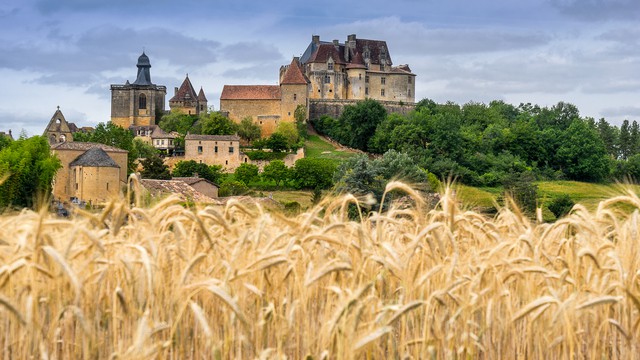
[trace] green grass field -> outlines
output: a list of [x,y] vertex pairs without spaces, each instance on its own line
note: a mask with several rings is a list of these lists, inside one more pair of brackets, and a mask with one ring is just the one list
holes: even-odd
[[305,156],[307,157],[324,158],[336,160],[340,161],[345,160],[356,155],[356,154],[351,152],[342,150],[336,149],[334,145],[323,140],[320,136],[316,135],[310,135],[305,143]]

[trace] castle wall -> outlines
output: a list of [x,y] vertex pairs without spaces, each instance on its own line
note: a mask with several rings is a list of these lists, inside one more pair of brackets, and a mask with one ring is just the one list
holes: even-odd
[[240,100],[220,99],[220,110],[228,112],[230,119],[239,124],[244,117],[251,117],[254,121],[258,120],[258,115],[280,115],[280,99],[268,99],[254,100],[238,99]]
[[[143,86],[145,87],[130,85],[111,85],[112,94],[111,109],[111,121],[115,124],[121,127],[128,128],[133,125],[138,126],[147,126],[156,124],[156,112],[165,110],[165,100],[166,88],[163,86]],[[138,108],[139,102],[139,98],[142,93],[146,96],[146,106],[143,110]]]
[[[359,102],[355,100],[337,100],[315,99],[313,100],[309,100],[309,119],[318,119],[323,115],[327,115],[335,118],[339,118],[343,111],[345,106],[350,105],[355,105]],[[387,101],[379,101],[383,107],[387,110],[388,113],[397,113],[405,115],[407,114],[415,108],[415,104],[411,103],[406,103]]]
[[306,84],[299,85],[281,85],[281,117],[282,121],[291,122],[295,122],[294,114],[296,109],[298,105],[302,105],[306,106],[307,94],[307,90],[308,88]]

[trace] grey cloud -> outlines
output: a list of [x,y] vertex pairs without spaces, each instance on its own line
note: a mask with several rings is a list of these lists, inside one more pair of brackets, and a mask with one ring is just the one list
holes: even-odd
[[279,69],[282,64],[277,62],[272,62],[270,63],[260,64],[255,66],[251,66],[238,68],[234,68],[224,71],[222,74],[223,77],[231,78],[248,79],[255,79],[267,81],[271,80],[273,84],[277,84],[278,77],[278,73]]
[[241,42],[229,45],[221,49],[222,56],[227,60],[230,60],[234,62],[249,63],[258,61],[262,62],[267,61],[279,60],[280,61],[284,60],[283,56],[275,46],[266,44],[261,42],[256,41],[254,42]]
[[636,20],[640,14],[640,3],[636,0],[550,0],[551,5],[558,9],[563,14],[578,19],[587,21],[610,20]]
[[626,106],[628,107],[606,108],[601,111],[601,114],[606,117],[618,117],[631,118],[635,117],[636,118],[640,117],[640,107]]

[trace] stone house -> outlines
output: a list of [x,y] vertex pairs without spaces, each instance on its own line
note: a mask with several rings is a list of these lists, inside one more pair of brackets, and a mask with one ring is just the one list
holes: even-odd
[[[127,184],[127,151],[106,145],[86,142],[64,142],[52,145],[51,150],[60,160],[62,166],[55,175],[53,187],[53,197],[59,200],[68,201],[74,198],[84,201],[101,202],[106,200],[109,196],[119,193],[120,189]],[[101,149],[97,151],[92,149]]]
[[174,96],[169,101],[169,106],[172,112],[177,112],[192,115],[197,115],[207,112],[207,99],[202,87],[197,95],[187,74],[185,79],[179,88],[177,86],[174,90]]
[[151,65],[148,56],[143,52],[138,59],[137,68],[138,68],[136,80],[131,84],[128,79],[124,85],[111,84],[111,120],[114,124],[122,127],[126,129],[133,125],[136,126],[145,126],[154,125],[161,115],[165,110],[165,103],[166,87],[154,84],[151,81],[150,71]]
[[70,180],[70,189],[69,194],[71,197],[90,204],[96,204],[103,203],[110,199],[118,196],[121,190],[120,172],[126,172],[126,166],[123,170],[101,147],[93,147],[82,154],[69,164]]
[[236,135],[201,135],[189,134],[185,136],[185,153],[184,160],[188,161],[191,160],[209,165],[220,165],[227,171],[232,171],[243,163],[249,162],[248,157],[240,152],[240,138]]

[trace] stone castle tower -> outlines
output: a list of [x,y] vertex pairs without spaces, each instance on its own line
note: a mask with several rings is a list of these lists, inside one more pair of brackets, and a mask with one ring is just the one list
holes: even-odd
[[197,115],[207,112],[207,99],[202,87],[197,95],[187,73],[187,75],[185,79],[180,87],[174,89],[174,96],[169,101],[169,106],[172,111],[192,115]]
[[112,98],[111,99],[111,121],[115,124],[124,128],[128,128],[131,126],[147,126],[156,124],[156,121],[165,110],[165,103],[166,87],[161,85],[156,85],[151,82],[150,70],[151,66],[148,56],[143,52],[138,59],[137,68],[138,68],[136,81],[132,84],[128,81],[123,85],[111,85]]

